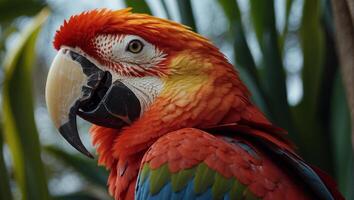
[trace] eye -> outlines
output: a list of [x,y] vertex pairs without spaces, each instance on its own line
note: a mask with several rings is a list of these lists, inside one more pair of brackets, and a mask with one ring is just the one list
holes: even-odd
[[135,39],[131,41],[130,41],[127,47],[127,51],[129,51],[136,54],[137,53],[141,52],[144,46],[144,44],[139,40]]

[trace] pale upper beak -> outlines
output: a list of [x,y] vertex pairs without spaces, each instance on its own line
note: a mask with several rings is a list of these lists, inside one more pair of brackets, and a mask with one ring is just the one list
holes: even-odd
[[82,71],[81,65],[72,59],[71,58],[67,49],[61,49],[55,57],[48,74],[46,88],[46,100],[49,112],[51,116],[55,126],[58,128],[69,121],[69,108],[74,104],[77,99],[81,94],[81,87],[86,84],[87,78]]
[[93,157],[81,142],[77,129],[76,120],[77,115],[95,124],[112,128],[120,128],[127,125],[127,121],[131,122],[138,118],[140,114],[140,102],[131,90],[119,81],[112,82],[112,77],[110,72],[102,70],[83,56],[68,48],[62,48],[55,57],[48,74],[46,88],[46,101],[49,113],[55,126],[67,141],[80,152],[89,157]]

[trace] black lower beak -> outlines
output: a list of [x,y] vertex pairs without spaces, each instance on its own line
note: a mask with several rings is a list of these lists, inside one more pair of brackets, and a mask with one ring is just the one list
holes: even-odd
[[98,104],[94,108],[89,108],[85,107],[85,104],[90,103],[90,99],[83,104],[78,112],[79,116],[88,121],[101,126],[112,128],[120,128],[126,125],[130,124],[140,116],[141,109],[140,102],[133,92],[125,85],[119,81],[115,81],[109,88],[104,96],[100,100]]
[[71,107],[69,114],[69,121],[59,127],[59,131],[62,136],[76,149],[80,152],[87,156],[91,158],[94,158],[92,154],[86,149],[82,142],[80,138],[77,130],[76,115],[77,109],[78,111],[79,102],[77,101],[74,106]]

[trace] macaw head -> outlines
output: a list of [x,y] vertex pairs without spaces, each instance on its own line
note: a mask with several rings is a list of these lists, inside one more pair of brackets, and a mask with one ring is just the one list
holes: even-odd
[[100,10],[94,10],[74,16],[64,23],[56,33],[53,43],[58,52],[49,71],[46,88],[46,99],[49,112],[55,125],[64,138],[78,150],[86,155],[91,156],[80,140],[76,125],[76,115],[96,125],[117,129],[128,128],[132,126],[140,127],[142,131],[154,127],[158,127],[165,132],[176,128],[212,125],[224,119],[231,107],[235,107],[248,102],[248,92],[239,79],[237,74],[221,52],[205,38],[193,32],[187,27],[171,21],[143,14],[132,14],[128,8],[120,11]]

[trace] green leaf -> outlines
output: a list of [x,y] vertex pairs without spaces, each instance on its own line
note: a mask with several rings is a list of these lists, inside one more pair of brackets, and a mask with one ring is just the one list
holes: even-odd
[[[328,148],[329,143],[329,139],[326,135],[325,125],[322,125],[320,120],[321,118],[318,113],[319,103],[325,99],[318,99],[320,95],[320,86],[322,78],[322,71],[324,62],[324,37],[320,17],[320,0],[304,1],[302,21],[300,28],[300,32],[301,46],[303,54],[303,67],[302,71],[303,89],[303,98],[299,105],[294,108],[294,121],[299,131],[298,137],[301,141],[298,145],[302,154],[306,160],[311,160],[313,164],[317,165],[331,173],[333,172],[331,152],[331,148]],[[324,154],[328,156],[319,156]]]
[[82,157],[83,156],[70,154],[56,147],[52,146],[46,146],[44,149],[49,153],[60,160],[68,166],[73,168],[76,172],[80,174],[89,181],[94,184],[105,189],[107,188],[108,172],[102,167],[97,166],[97,162],[95,160],[91,160],[82,158]]
[[287,100],[285,73],[283,68],[282,59],[278,43],[278,37],[275,25],[274,1],[255,0],[251,0],[251,14],[253,25],[257,39],[260,45],[263,57],[263,69],[261,72],[261,84],[264,88],[269,104],[271,115],[270,117],[275,124],[288,130],[293,140],[296,140],[294,133],[296,133],[295,129],[293,125],[289,106]]
[[248,72],[255,83],[259,84],[258,75],[255,62],[254,61],[247,43],[243,27],[242,26],[240,15],[240,11],[236,1],[218,0],[219,3],[223,9],[226,16],[229,21],[230,25],[230,31],[235,38],[233,43],[235,52],[236,64],[241,67],[248,71]]
[[[232,23],[237,22],[241,23],[241,19],[240,10],[236,1],[222,0],[218,0],[219,3],[223,10],[225,15],[231,23],[230,22],[231,27],[229,28],[233,28]],[[242,26],[241,27],[242,29]]]
[[6,166],[4,161],[3,152],[3,135],[1,127],[0,128],[0,175],[1,179],[0,184],[0,199],[13,200],[10,188],[10,183],[8,177]]
[[18,44],[17,48],[12,51],[7,53],[4,63],[5,69],[5,76],[3,92],[3,110],[2,117],[4,121],[4,132],[5,140],[8,145],[12,155],[15,177],[23,199],[33,199],[40,200],[49,198],[46,177],[40,155],[40,145],[34,118],[32,87],[32,74],[35,57],[35,45],[37,36],[43,23],[46,19],[49,11],[45,9],[36,16],[33,21],[24,32],[21,39]]
[[350,116],[348,104],[345,97],[345,93],[340,75],[337,72],[332,98],[332,102],[331,109],[332,113],[331,120],[332,144],[334,148],[333,151],[335,159],[334,162],[336,171],[335,172],[336,179],[340,190],[347,199],[354,199],[354,172],[353,170],[354,166],[354,162],[351,145],[351,131]]
[[293,0],[286,0],[286,4],[285,17],[285,26],[284,30],[287,31],[288,24],[289,20],[290,12],[293,4]]
[[195,25],[195,20],[192,8],[191,1],[189,0],[178,0],[177,3],[178,3],[178,7],[181,18],[181,22],[186,25],[189,26],[193,30],[197,32],[196,23]]
[[33,15],[40,11],[44,6],[45,5],[43,2],[34,0],[1,0],[0,3],[0,22],[10,21],[11,20],[17,17],[24,15]]
[[[314,0],[310,1],[305,1],[303,12],[302,25],[301,23],[300,31],[301,45],[303,53],[303,67],[302,74],[304,90],[303,101],[307,105],[308,109],[316,109],[317,100],[321,78],[325,46],[324,45],[324,37],[322,28],[321,24],[320,13],[320,0]],[[314,110],[311,110],[311,113],[314,113]]]
[[[264,33],[268,31],[265,29],[271,29],[273,25],[272,19],[274,15],[274,6],[274,2],[273,1],[255,0],[251,0],[250,3],[251,9],[250,13],[253,27],[258,41],[262,48],[263,48],[263,41]],[[272,8],[273,8],[273,9],[268,10],[266,9]]]
[[285,42],[286,36],[287,38],[289,23],[289,18],[291,9],[293,4],[293,0],[286,0],[285,18],[285,23],[284,28],[280,37],[279,40],[280,49],[283,50],[283,49]]
[[151,15],[152,13],[147,3],[145,2],[147,1],[141,0],[125,0],[125,3],[127,7],[132,7],[134,12],[139,13],[144,13],[149,14]]

